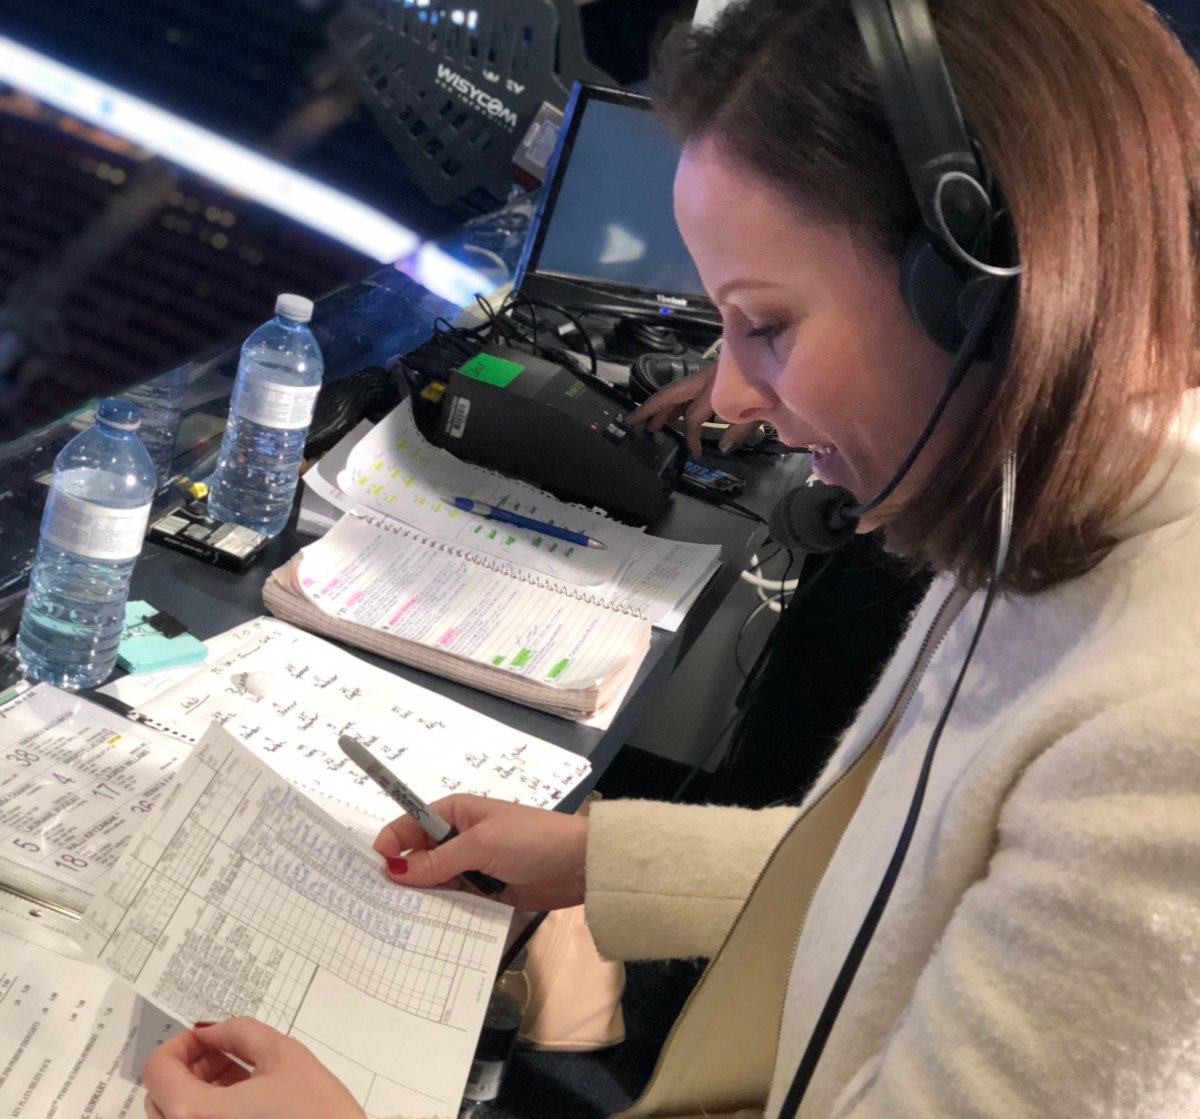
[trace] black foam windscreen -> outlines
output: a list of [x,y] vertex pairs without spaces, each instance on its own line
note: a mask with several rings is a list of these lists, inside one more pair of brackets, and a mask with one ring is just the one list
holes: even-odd
[[833,551],[847,543],[856,533],[858,517],[848,511],[856,505],[856,499],[847,489],[822,483],[816,483],[789,491],[780,498],[770,514],[768,526],[771,539],[789,550],[807,553],[823,553]]

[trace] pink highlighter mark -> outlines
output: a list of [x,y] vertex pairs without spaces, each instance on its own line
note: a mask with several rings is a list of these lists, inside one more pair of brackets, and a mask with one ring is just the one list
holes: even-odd
[[416,597],[411,598],[391,616],[388,622],[388,627],[394,627],[406,612],[413,606],[416,601]]
[[456,631],[454,628],[450,628],[442,634],[438,641],[439,644],[443,645],[447,645],[451,643],[455,635]]
[[319,593],[323,595],[328,595],[339,586],[341,582],[341,578],[335,578],[322,587]]
[[307,588],[308,587],[312,586],[315,581],[312,577],[304,577],[301,581],[303,586]]
[[361,599],[363,592],[361,591],[355,591],[346,599],[346,607],[352,607]]

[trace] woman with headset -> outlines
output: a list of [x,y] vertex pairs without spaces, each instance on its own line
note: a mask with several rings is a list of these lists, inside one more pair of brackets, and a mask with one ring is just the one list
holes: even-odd
[[[671,35],[658,72],[658,107],[685,142],[675,188],[677,221],[726,325],[711,407],[733,424],[769,420],[790,445],[811,447],[815,472],[829,487],[795,509],[822,547],[853,530],[882,529],[890,550],[936,572],[904,640],[799,813],[630,802],[600,803],[587,820],[464,796],[437,804],[462,835],[433,850],[410,819],[391,823],[375,843],[396,882],[432,887],[475,867],[509,882],[504,898],[527,910],[584,903],[600,951],[619,958],[714,956],[632,1116],[986,1117],[1196,1114],[1200,1079],[1200,578],[1200,74],[1142,0],[929,0],[936,44],[921,0],[742,0],[708,26]],[[145,1063],[149,1116],[351,1119],[360,1108],[303,1047],[255,1021],[236,1019],[179,1034]],[[959,108],[971,141],[955,132]]]

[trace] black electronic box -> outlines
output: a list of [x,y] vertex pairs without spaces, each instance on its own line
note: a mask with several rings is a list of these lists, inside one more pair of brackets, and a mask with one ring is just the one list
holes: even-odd
[[486,347],[450,374],[431,441],[462,458],[529,481],[565,499],[600,507],[626,520],[650,522],[660,514],[677,485],[687,458],[686,443],[675,431],[651,432],[625,425],[627,406],[622,394],[599,381],[582,377],[558,364],[506,347]]

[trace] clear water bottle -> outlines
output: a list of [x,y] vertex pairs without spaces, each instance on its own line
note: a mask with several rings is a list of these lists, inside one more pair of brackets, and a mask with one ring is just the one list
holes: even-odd
[[156,483],[154,465],[138,436],[139,411],[135,403],[109,397],[100,402],[95,425],[72,439],[58,455],[41,525],[41,534],[17,640],[17,652],[27,677],[70,689],[96,686],[106,679],[116,662],[132,572],[141,550]]
[[133,387],[121,394],[121,398],[137,404],[141,412],[141,426],[138,433],[150,456],[156,470],[158,490],[164,488],[172,476],[171,469],[181,420],[182,406],[187,387],[187,366],[181,366],[147,382]]
[[276,536],[286,525],[299,476],[299,467],[323,372],[322,354],[308,326],[314,304],[304,297],[285,294],[278,297],[275,317],[252,333],[243,347],[217,466],[209,484],[208,512],[217,519],[242,525],[268,536]]

